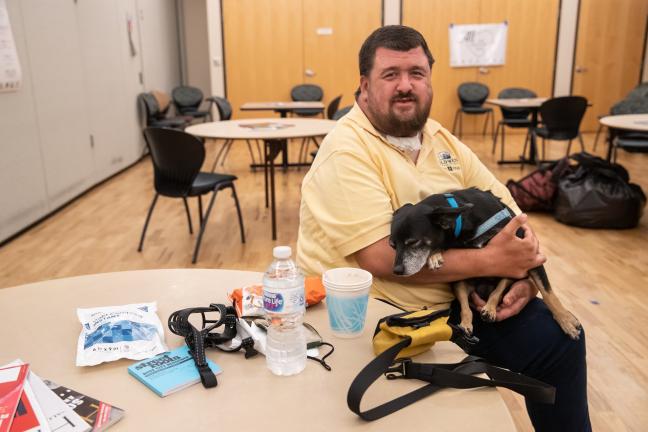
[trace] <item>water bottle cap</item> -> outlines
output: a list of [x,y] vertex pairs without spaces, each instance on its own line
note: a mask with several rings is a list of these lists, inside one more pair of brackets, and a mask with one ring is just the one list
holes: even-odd
[[273,257],[277,259],[286,259],[291,257],[292,251],[290,246],[277,246],[273,248]]

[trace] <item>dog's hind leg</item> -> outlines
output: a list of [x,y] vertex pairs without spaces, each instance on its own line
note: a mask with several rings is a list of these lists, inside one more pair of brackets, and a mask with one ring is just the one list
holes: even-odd
[[465,281],[460,281],[455,283],[453,287],[454,289],[455,295],[460,305],[460,313],[461,319],[460,326],[466,338],[472,338],[473,330],[472,320],[473,316],[471,308],[470,308],[468,296],[473,289],[474,288]]
[[508,286],[512,283],[512,279],[502,278],[499,282],[496,287],[491,293],[488,298],[486,305],[482,309],[480,313],[482,320],[490,323],[495,322],[496,318],[496,309],[501,301],[504,292]]
[[529,271],[529,276],[540,292],[544,301],[551,312],[554,318],[565,333],[570,337],[575,340],[579,338],[581,329],[581,325],[577,318],[569,311],[564,307],[552,289],[545,271],[544,267],[540,266]]

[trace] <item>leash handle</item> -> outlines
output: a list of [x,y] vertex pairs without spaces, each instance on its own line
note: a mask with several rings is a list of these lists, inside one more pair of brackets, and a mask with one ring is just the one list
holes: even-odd
[[[352,382],[347,394],[347,404],[350,410],[366,421],[371,421],[379,419],[403,408],[445,387],[468,389],[480,387],[494,387],[498,386],[508,388],[534,401],[546,403],[554,403],[555,395],[555,388],[538,380],[501,368],[489,364],[479,357],[469,356],[458,363],[440,364],[425,364],[415,363],[408,359],[397,361],[398,367],[392,367],[394,360],[400,351],[410,345],[412,338],[405,338],[379,355],[363,368]],[[397,398],[365,411],[359,410],[362,398],[370,386],[383,374],[387,374],[387,379],[417,379],[428,382],[428,384]],[[490,379],[476,377],[471,374],[486,373]]]

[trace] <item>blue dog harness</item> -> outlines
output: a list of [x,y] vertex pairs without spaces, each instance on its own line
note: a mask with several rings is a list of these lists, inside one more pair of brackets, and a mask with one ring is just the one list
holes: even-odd
[[[507,208],[505,208],[496,213],[478,227],[474,236],[468,240],[474,240],[482,235],[502,221],[508,218],[512,218],[511,214]],[[462,230],[462,217],[460,213],[455,220],[454,238],[458,238]],[[445,193],[444,195],[451,208],[459,208],[457,201],[451,193]]]

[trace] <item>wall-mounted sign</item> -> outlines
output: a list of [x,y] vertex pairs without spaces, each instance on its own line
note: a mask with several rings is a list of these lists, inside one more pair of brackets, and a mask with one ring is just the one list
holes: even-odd
[[10,24],[9,16],[6,4],[6,0],[0,0],[0,92],[17,91],[21,86],[22,74]]
[[321,36],[326,35],[332,35],[333,33],[333,29],[330,27],[320,27],[316,29],[316,34]]
[[451,67],[460,67],[483,66],[501,65],[505,64],[508,22],[503,23],[458,25],[451,24],[449,28],[450,62]]

